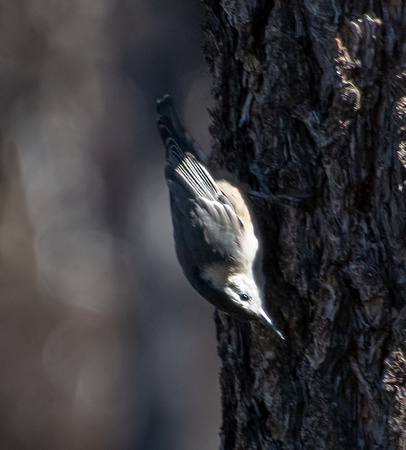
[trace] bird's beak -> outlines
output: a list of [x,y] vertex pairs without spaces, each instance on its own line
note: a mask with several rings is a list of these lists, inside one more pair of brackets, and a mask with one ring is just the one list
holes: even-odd
[[260,312],[260,320],[262,324],[269,328],[270,327],[281,339],[285,340],[284,336],[282,334],[275,326],[272,320],[271,319],[263,309],[261,309]]

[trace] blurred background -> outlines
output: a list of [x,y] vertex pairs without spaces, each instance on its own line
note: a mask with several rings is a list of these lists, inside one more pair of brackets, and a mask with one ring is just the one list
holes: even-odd
[[171,93],[190,132],[207,149],[210,145],[209,134],[210,81],[202,58],[200,23],[203,13],[197,0],[0,0],[0,184],[0,323],[0,449],[213,449],[219,446],[220,406],[217,377],[219,368],[211,306],[194,293],[185,280],[175,258],[167,191],[163,174],[164,150],[157,133],[155,122],[155,100],[166,92]]

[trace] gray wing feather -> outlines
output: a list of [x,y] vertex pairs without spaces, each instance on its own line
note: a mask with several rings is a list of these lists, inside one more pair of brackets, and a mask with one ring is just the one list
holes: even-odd
[[200,180],[192,175],[193,184],[189,181],[188,177],[184,177],[182,172],[182,175],[169,179],[168,184],[170,190],[172,210],[175,232],[175,240],[187,245],[197,264],[208,263],[221,260],[226,261],[235,260],[240,249],[239,242],[240,235],[243,230],[243,223],[230,204],[223,202],[222,194],[218,195],[210,189],[200,188],[195,188],[194,183]]
[[196,156],[197,145],[186,133],[180,122],[170,96],[165,96],[158,104],[158,126],[161,136],[166,148],[166,157],[165,174],[170,191],[172,216],[174,224],[175,238],[178,256],[182,265],[198,265],[217,260],[234,260],[239,249],[238,239],[244,227],[241,219],[237,214],[229,199],[220,189],[208,171],[199,161]]

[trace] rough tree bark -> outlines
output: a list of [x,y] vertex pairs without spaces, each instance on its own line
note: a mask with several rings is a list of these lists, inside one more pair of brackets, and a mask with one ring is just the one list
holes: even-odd
[[205,53],[214,81],[213,136],[216,142],[213,154],[214,163],[229,170],[258,190],[271,196],[266,200],[253,198],[253,205],[260,224],[263,239],[268,308],[286,338],[285,344],[260,325],[239,323],[220,313],[217,318],[218,348],[222,363],[221,377],[223,416],[221,435],[223,449],[374,449],[406,448],[406,362],[404,332],[406,317],[405,168],[406,156],[406,2],[402,0],[330,0],[204,0]]

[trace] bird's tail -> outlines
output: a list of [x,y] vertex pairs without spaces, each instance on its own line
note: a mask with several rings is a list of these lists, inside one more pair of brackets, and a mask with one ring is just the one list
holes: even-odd
[[[168,152],[172,148],[170,144],[174,142],[176,145],[183,153],[188,152],[195,156],[199,162],[206,166],[207,162],[207,156],[199,145],[187,132],[182,125],[179,118],[172,98],[167,94],[157,101],[157,111],[158,115],[157,120],[159,132],[162,140]],[[171,155],[167,154],[167,158]]]
[[187,133],[180,122],[171,98],[169,95],[165,95],[162,99],[157,101],[158,120],[157,118],[159,132],[166,148],[166,158],[165,173],[168,185],[172,193],[179,197],[185,196],[200,197],[212,200],[218,197],[220,193],[212,177],[201,162],[196,154],[197,147],[202,151],[198,145]]
[[162,140],[168,152],[171,147],[171,142],[172,140],[183,153],[188,150],[189,146],[184,129],[180,121],[173,103],[172,99],[169,95],[165,95],[163,98],[157,101],[157,109],[158,115],[157,119],[158,129]]

